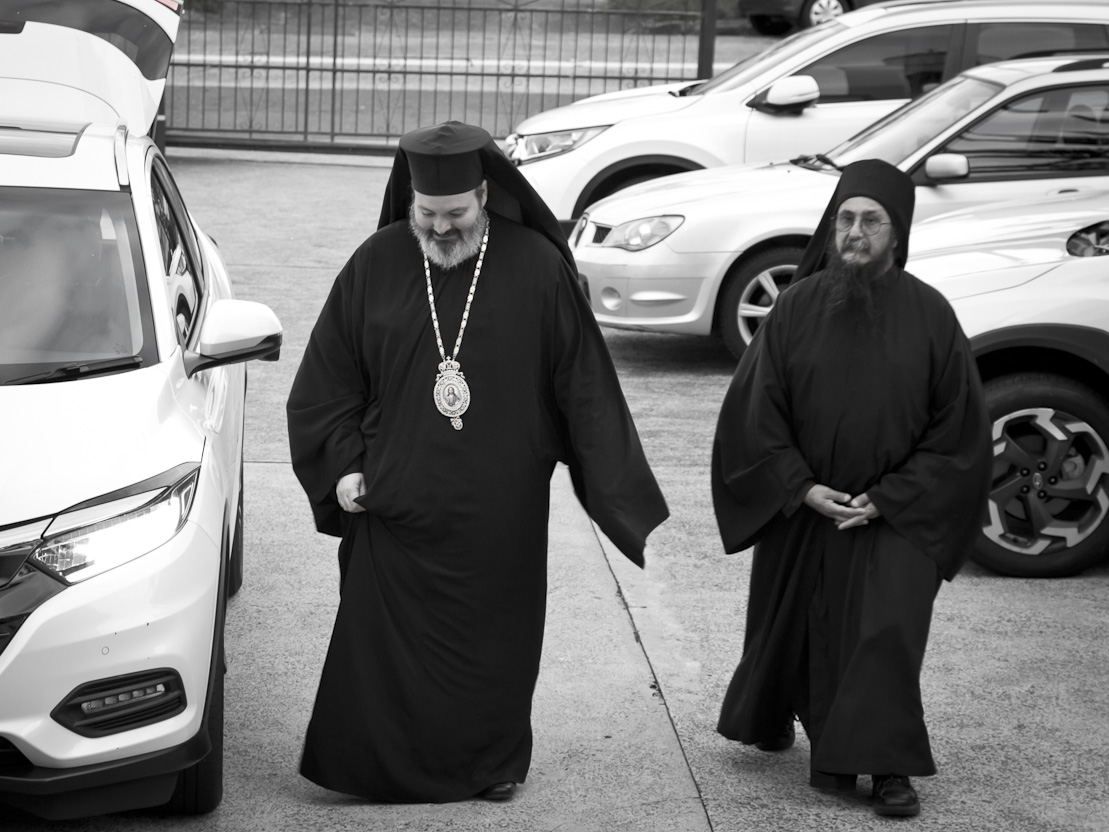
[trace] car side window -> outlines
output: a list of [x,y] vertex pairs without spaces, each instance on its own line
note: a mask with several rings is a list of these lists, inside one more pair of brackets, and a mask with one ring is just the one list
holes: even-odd
[[1007,103],[947,143],[942,152],[960,153],[968,158],[971,179],[1011,178],[1092,174],[1104,175],[1109,144],[1109,85],[1091,85],[1042,91]]
[[1057,22],[1007,22],[1000,21],[977,24],[969,29],[967,50],[974,57],[972,65],[979,65],[1017,58],[1091,51],[1102,52],[1109,50],[1109,33],[1104,25]]
[[953,28],[952,24],[928,27],[921,27],[883,34],[848,45],[822,58],[794,74],[814,77],[820,90],[820,103],[828,103],[916,98],[941,83]]
[[203,294],[199,271],[196,267],[195,242],[191,235],[184,207],[166,171],[156,167],[150,184],[158,230],[160,252],[166,277],[167,293],[176,325],[179,342],[184,346],[188,341],[197,318]]

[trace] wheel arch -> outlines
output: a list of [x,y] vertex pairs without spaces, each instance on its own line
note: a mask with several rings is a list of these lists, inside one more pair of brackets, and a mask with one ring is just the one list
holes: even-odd
[[1095,390],[1109,390],[1109,332],[1084,326],[1060,324],[1038,324],[1007,327],[981,334],[970,339],[981,377],[984,382],[997,377],[1024,371],[1040,371],[1066,376],[1083,383]]
[[658,176],[704,169],[703,165],[683,157],[663,154],[656,154],[633,157],[620,160],[606,167],[591,178],[577,198],[573,211],[573,218],[580,217],[586,207],[598,199],[597,194],[603,192],[604,188],[610,184],[625,181],[639,174],[657,172]]
[[717,290],[714,302],[712,329],[713,334],[719,334],[720,328],[721,300],[725,292],[725,288],[735,275],[749,260],[765,251],[776,248],[789,247],[799,247],[803,249],[807,246],[811,237],[803,234],[791,234],[767,238],[759,241],[749,247],[739,254],[728,266]]

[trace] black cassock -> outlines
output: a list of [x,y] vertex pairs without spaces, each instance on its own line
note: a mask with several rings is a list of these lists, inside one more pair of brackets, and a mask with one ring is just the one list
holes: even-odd
[[[816,274],[784,291],[742,359],[721,410],[711,463],[715,511],[727,553],[755,546],[743,655],[726,695],[717,729],[725,736],[749,744],[771,739],[798,712],[813,745],[812,769],[831,773],[928,775],[935,771],[923,718],[919,682],[934,597],[942,578],[951,579],[961,567],[980,524],[990,472],[989,424],[973,355],[950,306],[936,290],[896,269],[878,290],[879,317],[863,320],[857,310],[827,315],[828,289]],[[864,526],[842,531],[801,501],[813,482],[855,495],[868,493],[881,516]]]
[[[387,226],[365,241],[341,271],[312,334],[289,398],[288,417],[294,470],[306,490],[320,531],[340,535],[341,600],[302,756],[301,773],[326,788],[378,801],[445,802],[468,798],[494,783],[526,780],[532,748],[530,714],[544,631],[550,478],[557,461],[567,462],[577,495],[594,521],[630,559],[642,566],[645,538],[668,512],[646,460],[602,337],[569,265],[545,236],[491,212],[489,242],[458,360],[472,396],[459,431],[437,409],[432,397],[440,359],[432,328],[421,253],[404,220]],[[473,259],[446,273],[431,266],[444,349],[452,351],[475,267]],[[365,473],[364,513],[346,514],[337,505],[333,489],[340,476],[356,469]]]

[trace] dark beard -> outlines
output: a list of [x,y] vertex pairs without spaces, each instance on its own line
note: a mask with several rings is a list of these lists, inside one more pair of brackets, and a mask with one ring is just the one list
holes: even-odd
[[480,249],[488,219],[487,213],[480,208],[478,218],[470,228],[460,232],[446,244],[437,238],[432,230],[422,228],[416,223],[414,208],[410,207],[409,216],[410,231],[416,239],[424,256],[443,270],[450,270],[476,255]]
[[885,276],[891,267],[885,262],[871,262],[860,264],[845,262],[832,237],[829,241],[826,266],[820,279],[828,288],[828,300],[825,313],[831,315],[843,310],[859,321],[870,322],[879,317],[880,311],[877,301],[879,290],[886,282]]

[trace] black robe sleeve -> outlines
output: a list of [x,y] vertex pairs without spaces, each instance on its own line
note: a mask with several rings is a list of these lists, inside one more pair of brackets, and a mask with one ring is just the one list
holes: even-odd
[[341,511],[335,493],[335,484],[345,473],[361,470],[359,463],[365,446],[360,427],[369,396],[356,339],[358,330],[352,326],[350,310],[360,308],[360,302],[350,296],[357,290],[357,252],[339,274],[314,328],[291,389],[286,408],[293,470],[309,498],[318,532],[341,537]]
[[668,517],[668,508],[647,461],[604,339],[583,295],[568,269],[558,285],[551,347],[554,358],[553,383],[556,405],[561,417],[567,463],[576,495],[588,514],[619,549],[636,564],[643,567],[645,542],[648,534]]
[[930,394],[930,418],[925,430],[902,465],[882,476],[867,492],[883,518],[901,534],[935,561],[944,577],[950,581],[965,562],[972,542],[980,528],[991,475],[990,423],[978,373],[969,344],[951,312],[946,337],[937,340],[933,361],[934,382]]
[[776,315],[771,312],[745,351],[725,397],[718,420],[711,461],[711,479],[714,508],[725,551],[729,553],[738,552],[755,544],[770,521],[781,512],[788,516],[798,509],[813,480],[813,474],[794,441],[789,412],[789,396],[782,374],[783,345],[779,343]]

